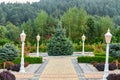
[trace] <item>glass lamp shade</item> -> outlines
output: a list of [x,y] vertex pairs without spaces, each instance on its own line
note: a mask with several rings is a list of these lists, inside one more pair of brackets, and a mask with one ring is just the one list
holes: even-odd
[[40,41],[40,38],[39,33],[36,37],[37,41]]
[[20,35],[20,37],[22,42],[25,41],[26,35],[23,30],[21,34]]
[[83,33],[82,40],[83,41],[85,41],[85,37],[86,38]]
[[105,35],[105,37],[106,43],[110,43],[111,42],[112,34],[111,35],[109,28],[107,32]]

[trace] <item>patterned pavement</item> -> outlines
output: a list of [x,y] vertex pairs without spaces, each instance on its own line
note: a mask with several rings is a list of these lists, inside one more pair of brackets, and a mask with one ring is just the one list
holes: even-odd
[[79,78],[77,74],[71,61],[71,57],[51,57],[50,56],[49,61],[43,72],[40,76],[39,80],[79,80]]

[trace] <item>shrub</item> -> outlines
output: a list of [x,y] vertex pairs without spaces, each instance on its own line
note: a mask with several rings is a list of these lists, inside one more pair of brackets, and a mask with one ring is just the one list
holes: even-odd
[[15,76],[11,73],[8,71],[4,71],[0,73],[0,80],[16,80]]
[[99,44],[94,44],[94,53],[98,53],[96,54],[101,53],[105,53],[105,45],[101,43],[97,43]]
[[107,78],[107,80],[120,80],[120,74],[109,74]]
[[[100,63],[95,66],[97,69],[97,70],[102,71],[104,71],[104,67],[105,63]],[[110,63],[109,66],[109,70],[113,70],[117,69],[117,68],[116,64],[112,63]]]
[[111,44],[110,47],[109,51],[110,49],[110,56],[117,58],[119,58],[120,56],[120,43],[118,44]]
[[47,46],[45,44],[41,44],[40,47],[40,52],[46,52],[47,50]]
[[[19,72],[20,68],[21,65],[19,64],[15,64],[15,65],[7,67],[7,70],[10,70]],[[26,67],[30,64],[28,62],[25,62],[24,67]]]
[[104,53],[94,53],[95,56],[106,56],[106,54]]
[[10,66],[6,69],[9,70],[10,70],[19,72],[20,68],[20,64],[16,64],[12,66]]
[[[29,62],[30,64],[41,63],[42,63],[43,58],[41,57],[26,57],[24,58],[25,62]],[[12,62],[16,63],[14,64],[20,64],[21,58],[20,57],[18,58]]]
[[13,45],[7,43],[7,44],[4,45],[0,50],[0,59],[4,61],[12,61],[16,58],[18,57],[18,52],[19,52],[17,48]]
[[60,21],[57,27],[54,32],[54,33],[51,38],[47,46],[48,55],[52,56],[50,55],[54,56],[65,55],[72,55],[73,53],[73,46],[71,41],[67,38],[66,39],[65,32],[65,31],[62,27],[60,23]]
[[[2,68],[8,68],[9,66],[13,66],[15,64],[13,62],[9,61],[5,62],[2,63]],[[4,65],[5,65],[5,66],[4,67]]]
[[[82,51],[82,43],[79,44],[75,43],[73,44],[74,48],[74,51]],[[92,45],[86,44],[85,47],[85,51],[94,51],[94,46]]]
[[[105,62],[105,56],[92,56],[94,57],[88,56],[81,56],[77,57],[78,64],[79,63],[90,63],[95,61],[98,62]],[[109,57],[109,62],[112,62],[114,59],[115,58]]]
[[7,43],[11,43],[9,42],[13,43],[11,41],[5,38],[1,39],[0,40],[0,45],[2,45],[2,46],[6,44]]
[[120,58],[120,43],[118,44],[111,44],[110,46],[109,53],[110,51],[110,56],[114,57],[115,59],[116,57],[116,64],[118,68],[118,58]]

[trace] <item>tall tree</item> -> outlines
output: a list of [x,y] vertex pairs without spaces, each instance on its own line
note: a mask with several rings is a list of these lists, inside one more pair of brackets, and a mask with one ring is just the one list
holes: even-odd
[[13,23],[8,22],[8,24],[6,26],[7,32],[6,33],[6,37],[12,41],[17,42],[18,42],[19,38],[19,28],[12,24]]
[[36,19],[34,21],[35,29],[34,27],[35,31],[35,35],[40,34],[41,36],[42,43],[43,43],[44,37],[45,36],[47,35],[45,35],[46,31],[47,23],[48,15],[45,11],[41,11],[38,15]]
[[87,33],[87,38],[89,39],[86,39],[90,42],[88,43],[93,43],[95,36],[95,32],[94,19],[91,17],[90,16],[87,20],[87,24],[86,22],[88,28]]

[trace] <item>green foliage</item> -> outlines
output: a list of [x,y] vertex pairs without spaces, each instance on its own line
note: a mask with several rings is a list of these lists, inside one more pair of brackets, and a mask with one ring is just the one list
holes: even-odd
[[67,36],[75,42],[79,42],[77,41],[81,38],[76,36],[80,36],[84,34],[82,33],[85,33],[87,29],[86,23],[87,19],[87,13],[82,7],[80,10],[76,7],[72,7],[74,8],[70,8],[66,13],[64,13],[63,17],[62,15],[63,28],[64,26],[67,32]]
[[[24,60],[25,62],[29,62],[30,64],[41,63],[43,62],[43,58],[41,57],[25,57]],[[18,58],[13,61],[15,64],[20,64],[21,58],[20,57]]]
[[[94,45],[86,44],[84,47],[85,51],[87,52],[88,51],[92,51],[93,53],[94,49]],[[82,43],[79,44],[75,43],[73,44],[74,48],[74,51],[82,51]]]
[[12,61],[18,57],[18,52],[19,52],[17,48],[13,45],[9,44],[5,44],[0,50],[0,59],[3,61]]
[[40,47],[40,52],[46,52],[47,50],[47,46],[45,44],[41,44]]
[[13,23],[8,22],[8,24],[6,26],[7,32],[6,33],[6,37],[12,41],[17,42],[19,37],[19,28],[12,24]]
[[1,40],[0,38],[0,46],[2,46],[6,44],[6,43],[10,43],[11,41],[6,38],[2,38]]
[[1,26],[0,24],[0,36],[1,40],[3,38],[5,38],[5,34],[7,31],[6,27],[5,26]]
[[73,46],[71,42],[72,41],[68,41],[70,40],[66,38],[65,33],[65,29],[63,29],[60,22],[59,23],[56,29],[55,30],[55,31],[49,42],[47,46],[48,55],[58,56],[61,55],[69,55],[73,54]]
[[94,44],[94,54],[104,54],[105,52],[105,45],[102,43],[97,43],[99,44]]
[[40,34],[42,43],[43,43],[44,38],[43,40],[44,37],[42,37],[47,35],[45,33],[47,28],[47,24],[48,14],[44,11],[42,10],[38,15],[34,21],[35,26],[34,30],[36,31],[34,33],[35,35]]
[[116,44],[118,43],[114,44],[111,44],[110,47],[109,51],[110,55],[111,56],[116,58],[120,58],[120,43]]
[[[105,62],[105,56],[96,56],[92,57],[88,56],[81,57],[83,56],[81,56],[77,57],[78,64],[79,63],[87,63],[96,62],[94,61],[99,62]],[[109,57],[109,62],[112,62],[114,59],[115,58]]]

